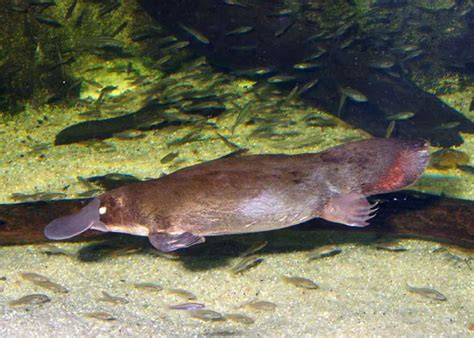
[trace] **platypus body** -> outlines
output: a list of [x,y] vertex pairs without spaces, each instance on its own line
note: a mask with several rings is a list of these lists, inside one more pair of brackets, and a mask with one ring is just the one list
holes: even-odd
[[158,179],[128,185],[109,191],[94,199],[78,213],[56,219],[45,227],[45,236],[50,239],[60,240],[72,237],[90,229],[148,236],[152,245],[162,251],[171,251],[204,242],[206,236],[256,232],[288,227],[317,217],[351,226],[366,226],[377,210],[365,198],[370,195],[391,192],[410,185],[420,176],[427,164],[429,157],[426,144],[422,142],[391,139],[371,139],[344,144],[319,153],[292,155],[252,155],[219,159],[188,167]]

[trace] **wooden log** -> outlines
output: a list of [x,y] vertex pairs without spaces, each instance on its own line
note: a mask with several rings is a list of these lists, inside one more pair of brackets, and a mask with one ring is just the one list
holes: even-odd
[[[403,237],[424,238],[442,242],[446,242],[469,248],[474,248],[474,201],[442,197],[411,191],[401,191],[373,197],[372,200],[380,199],[380,208],[377,215],[368,227],[358,228],[343,226],[317,219],[307,223],[298,229],[329,229],[343,231],[352,231],[375,232]],[[54,219],[64,215],[75,213],[87,203],[90,199],[74,199],[43,202],[31,202],[15,204],[0,204],[0,245],[49,242],[43,234],[44,226]],[[74,238],[74,241],[83,241],[105,236],[104,233],[92,230]]]

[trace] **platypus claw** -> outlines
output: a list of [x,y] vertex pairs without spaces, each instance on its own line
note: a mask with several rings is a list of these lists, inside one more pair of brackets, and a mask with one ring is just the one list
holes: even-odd
[[205,241],[205,237],[198,236],[188,232],[181,233],[176,235],[172,234],[162,233],[157,232],[155,233],[151,233],[149,236],[150,243],[158,250],[164,252],[168,252],[177,250],[183,248],[189,247],[193,245],[202,243]]
[[361,227],[369,225],[367,221],[374,217],[378,208],[376,208],[377,203],[370,204],[364,196],[358,193],[349,193],[330,200],[324,208],[321,217],[329,221],[343,224],[351,226]]

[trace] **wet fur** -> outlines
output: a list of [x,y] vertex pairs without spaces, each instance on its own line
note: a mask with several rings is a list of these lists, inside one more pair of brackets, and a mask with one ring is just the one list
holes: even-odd
[[110,191],[100,197],[101,203],[107,210],[101,219],[110,231],[123,232],[141,235],[157,232],[173,234],[188,232],[202,236],[262,231],[290,226],[321,215],[325,206],[332,198],[349,193],[359,193],[364,196],[400,189],[414,182],[424,169],[428,160],[426,145],[418,142],[398,141],[391,139],[373,139],[346,144],[317,154],[285,155],[253,155],[215,160],[180,170],[168,176],[155,180],[129,185]]

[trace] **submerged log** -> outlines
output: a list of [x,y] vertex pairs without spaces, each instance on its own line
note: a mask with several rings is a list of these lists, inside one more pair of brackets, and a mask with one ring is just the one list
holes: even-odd
[[[394,193],[376,196],[370,200],[380,200],[380,208],[377,215],[368,227],[358,228],[343,226],[317,219],[307,223],[311,230],[328,229],[350,232],[354,231],[375,232],[403,237],[419,238],[451,243],[469,248],[474,248],[474,201],[463,200],[436,196],[412,191],[402,191]],[[43,233],[44,226],[55,218],[77,212],[91,199],[74,199],[43,202],[31,202],[15,204],[0,204],[0,244],[4,245],[34,243],[48,242]],[[105,236],[105,233],[90,230],[73,239],[77,241],[85,241]]]

